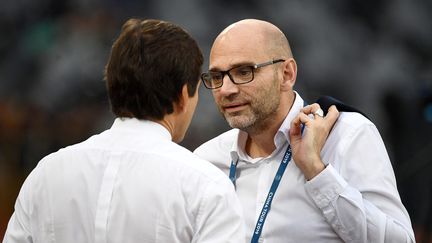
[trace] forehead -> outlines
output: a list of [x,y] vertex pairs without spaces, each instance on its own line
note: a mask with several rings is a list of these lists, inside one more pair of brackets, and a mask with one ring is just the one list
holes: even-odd
[[248,63],[256,63],[261,61],[265,61],[268,57],[265,46],[266,44],[263,37],[255,32],[255,34],[252,30],[244,29],[240,30],[232,29],[218,36],[213,45],[210,53],[209,64],[209,69],[227,69],[239,64]]

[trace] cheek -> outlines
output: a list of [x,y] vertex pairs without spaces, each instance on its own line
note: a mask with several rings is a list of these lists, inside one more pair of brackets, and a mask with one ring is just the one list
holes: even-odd
[[214,92],[213,91],[213,95],[214,101],[218,104],[220,102],[221,98],[222,97],[218,94],[220,93]]

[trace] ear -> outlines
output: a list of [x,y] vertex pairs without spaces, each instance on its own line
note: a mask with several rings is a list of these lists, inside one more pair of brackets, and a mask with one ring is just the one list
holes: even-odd
[[188,104],[190,98],[188,94],[188,89],[186,84],[184,85],[183,85],[181,94],[178,101],[174,103],[174,112],[178,113],[182,113],[186,111]]
[[297,65],[294,59],[292,58],[290,58],[283,63],[283,80],[281,84],[281,90],[285,91],[292,90],[294,85],[296,81],[297,71]]

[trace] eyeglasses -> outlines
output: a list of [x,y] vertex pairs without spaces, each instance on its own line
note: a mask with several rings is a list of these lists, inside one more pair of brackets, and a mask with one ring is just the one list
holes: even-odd
[[254,70],[263,67],[277,63],[286,61],[283,59],[274,60],[258,64],[252,65],[246,65],[235,67],[225,71],[210,71],[201,75],[201,79],[205,87],[209,89],[216,89],[222,87],[225,75],[227,75],[234,84],[243,84],[251,82],[254,78]]

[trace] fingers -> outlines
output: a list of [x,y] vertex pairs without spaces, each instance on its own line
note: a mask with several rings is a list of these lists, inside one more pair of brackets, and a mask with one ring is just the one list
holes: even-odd
[[[318,103],[315,103],[311,104],[304,107],[299,111],[307,115],[312,114],[317,115],[317,113],[320,113],[321,108],[319,104]],[[326,114],[326,118],[328,117],[330,120],[335,121],[339,115],[339,113],[335,105],[332,105],[328,110],[328,114]]]
[[319,104],[315,103],[312,104],[305,107],[301,109],[301,112],[305,113],[307,115],[312,119],[322,118],[324,114],[323,115],[323,111],[320,107]]
[[311,119],[305,114],[301,112],[292,120],[291,124],[290,133],[292,135],[301,136],[301,125],[304,124],[307,126],[311,121]]
[[322,111],[318,103],[314,103],[313,104],[303,107],[298,115],[293,121],[293,125],[296,126],[300,126],[302,122],[304,124],[307,126],[311,119],[315,120],[321,118],[320,120],[326,121],[325,122],[321,124],[328,128],[332,128],[339,116],[339,112],[336,107],[337,106],[333,105],[329,108],[328,112],[325,117],[321,117]]
[[339,112],[336,107],[335,105],[332,105],[329,109],[327,114],[325,118],[326,119],[334,122],[338,117],[339,116]]
[[328,125],[332,128],[339,116],[339,112],[334,104],[329,109],[327,114],[324,119],[327,121],[328,121]]
[[313,114],[320,109],[320,108],[319,104],[315,103],[314,103],[310,105],[308,105],[306,106],[301,109],[301,112],[305,113],[306,115],[311,114]]
[[312,120],[309,117],[309,116],[302,112],[301,112],[293,119],[292,124],[293,125],[297,127],[300,127],[301,124],[306,124],[310,122]]

